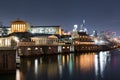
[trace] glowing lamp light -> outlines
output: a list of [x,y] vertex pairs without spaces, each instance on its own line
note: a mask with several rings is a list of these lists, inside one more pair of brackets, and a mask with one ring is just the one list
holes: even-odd
[[116,41],[119,39],[115,38],[112,40]]
[[13,39],[17,42],[19,42],[19,41],[18,37],[14,37]]
[[79,25],[75,24],[74,27],[77,28],[78,26]]
[[99,44],[105,44],[105,41],[101,40],[100,39]]

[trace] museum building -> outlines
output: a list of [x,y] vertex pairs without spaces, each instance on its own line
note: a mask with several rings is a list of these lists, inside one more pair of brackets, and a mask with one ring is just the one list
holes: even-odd
[[[30,40],[35,42],[35,44],[40,44],[38,45],[43,44],[43,45],[46,44],[50,44],[57,43],[58,39],[58,36],[62,35],[62,31],[63,32],[60,26],[32,26],[28,23],[22,20],[18,20],[20,19],[13,21],[12,21],[10,25],[10,27],[0,27],[0,37],[1,35],[0,42],[0,46],[10,46],[12,45],[11,40],[15,40],[16,42],[20,41],[19,42],[26,38],[26,39],[30,38]],[[5,34],[3,36],[3,33],[7,33]]]

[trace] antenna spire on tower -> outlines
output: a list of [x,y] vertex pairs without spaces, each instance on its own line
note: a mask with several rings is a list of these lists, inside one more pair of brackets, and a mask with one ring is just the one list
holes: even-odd
[[83,26],[85,26],[85,19],[83,19]]
[[83,20],[83,24],[85,24],[85,20]]

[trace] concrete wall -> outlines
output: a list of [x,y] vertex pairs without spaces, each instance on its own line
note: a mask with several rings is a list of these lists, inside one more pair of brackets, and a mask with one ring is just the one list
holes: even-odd
[[16,71],[16,50],[0,50],[0,73],[4,73],[7,72],[7,73],[12,71],[12,72]]

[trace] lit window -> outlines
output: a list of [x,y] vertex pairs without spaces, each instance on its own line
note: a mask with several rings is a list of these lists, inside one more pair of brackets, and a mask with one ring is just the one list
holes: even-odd
[[20,48],[17,50],[22,50]]
[[39,49],[42,50],[42,48]]
[[63,48],[64,49],[65,49],[64,45]]
[[48,48],[51,49],[51,47]]
[[69,46],[66,48],[69,49]]
[[37,46],[35,49],[36,50],[38,50]]
[[31,48],[27,48],[27,50],[31,50]]

